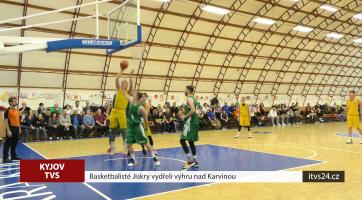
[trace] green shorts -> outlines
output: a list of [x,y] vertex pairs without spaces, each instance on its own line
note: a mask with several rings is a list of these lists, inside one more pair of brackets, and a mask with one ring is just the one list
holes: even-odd
[[188,118],[183,127],[183,129],[181,133],[181,139],[184,139],[193,142],[195,142],[199,140],[198,132],[199,126],[198,121],[197,123],[193,123],[191,122],[191,118]]
[[147,137],[145,133],[144,128],[142,124],[138,125],[140,126],[127,126],[126,133],[126,138],[125,140],[126,144],[136,144],[134,143],[141,144],[146,144],[148,141]]

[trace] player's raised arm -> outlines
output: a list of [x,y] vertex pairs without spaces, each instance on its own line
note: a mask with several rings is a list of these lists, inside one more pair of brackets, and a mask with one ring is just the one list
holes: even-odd
[[130,74],[129,75],[129,92],[131,93],[133,90],[133,79],[134,69],[132,69]]
[[116,82],[115,80],[116,84],[116,88],[118,92],[121,88],[121,83],[120,83],[122,72],[122,68],[119,73],[118,73],[116,77]]

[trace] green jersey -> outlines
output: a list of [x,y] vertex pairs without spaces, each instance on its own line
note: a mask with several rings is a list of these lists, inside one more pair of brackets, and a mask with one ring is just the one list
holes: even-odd
[[[193,104],[195,108],[195,112],[190,116],[191,120],[192,125],[193,124],[197,123],[198,124],[199,122],[198,117],[197,110],[199,107],[199,105],[195,97],[194,96],[191,96],[187,98],[191,98],[193,100]],[[185,110],[185,115],[187,115],[191,110],[190,106],[187,104],[186,103]]]
[[139,126],[141,124],[143,124],[143,117],[140,112],[139,114],[139,108],[143,105],[139,104],[135,104],[131,103],[128,106],[127,117],[127,125],[132,127]]
[[[181,139],[184,139],[190,141],[195,142],[199,140],[198,134],[199,124],[198,114],[196,112],[199,106],[199,105],[194,96],[187,97],[190,98],[193,100],[193,104],[195,108],[195,113],[194,113],[189,117],[186,120],[185,118],[185,123],[183,127],[183,129],[181,133]],[[187,104],[184,109],[185,109],[185,114],[188,114],[191,110],[190,106]]]

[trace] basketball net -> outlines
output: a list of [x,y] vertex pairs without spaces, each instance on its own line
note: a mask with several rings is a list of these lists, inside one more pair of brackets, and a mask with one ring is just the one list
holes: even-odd
[[147,43],[143,42],[139,44],[132,47],[131,46],[132,50],[133,66],[137,67],[137,69],[139,65],[142,60],[143,56],[143,53],[145,49],[146,45],[146,44]]

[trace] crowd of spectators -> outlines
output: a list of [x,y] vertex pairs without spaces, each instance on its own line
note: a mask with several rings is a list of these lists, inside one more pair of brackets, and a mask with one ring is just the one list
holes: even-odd
[[[109,115],[107,111],[110,104],[108,102],[103,106],[98,106],[92,105],[87,101],[84,107],[80,106],[80,102],[76,101],[74,106],[68,104],[62,108],[56,102],[52,107],[46,108],[42,102],[36,110],[31,110],[24,101],[19,109],[22,117],[21,122],[21,127],[23,131],[23,140],[28,141],[31,132],[35,141],[44,140],[57,140],[88,137],[97,137],[107,135],[109,130]],[[325,121],[325,116],[329,114],[333,115],[335,120],[342,121],[346,120],[343,107],[335,104],[332,106],[325,104],[312,106],[308,103],[305,108],[301,108],[297,103],[293,103],[289,106],[282,104],[275,105],[270,108],[266,108],[263,103],[249,105],[251,124],[254,127],[271,125],[274,126],[282,126],[295,125],[303,123],[319,123]],[[198,106],[197,111],[200,120],[200,129],[230,129],[236,127],[238,119],[238,103],[220,105],[216,97],[210,101],[210,104],[205,103]],[[163,105],[159,104],[156,108],[152,106],[149,115],[149,121],[154,133],[173,133],[182,129],[183,123],[182,119],[184,104],[178,107],[175,101],[172,106],[167,102]]]

